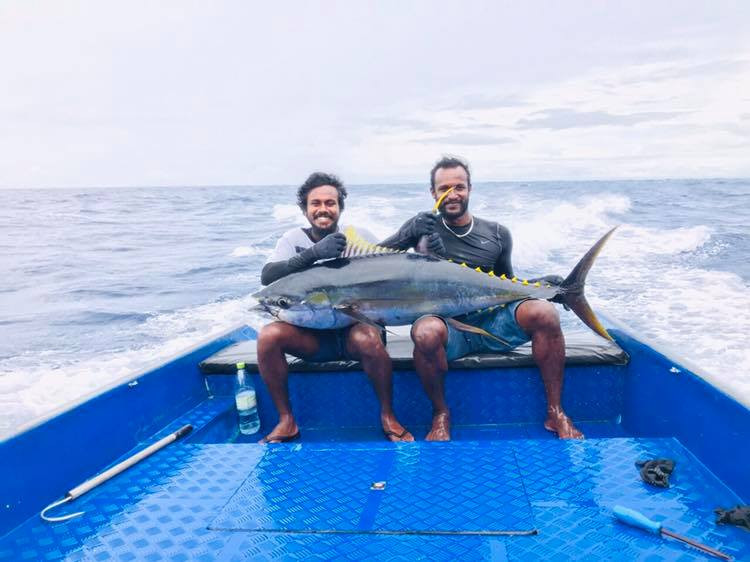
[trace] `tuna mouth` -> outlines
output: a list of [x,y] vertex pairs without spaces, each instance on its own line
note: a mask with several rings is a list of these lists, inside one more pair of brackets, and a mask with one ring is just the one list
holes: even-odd
[[255,312],[264,313],[277,318],[278,312],[273,310],[272,308],[265,303],[260,301],[248,309]]

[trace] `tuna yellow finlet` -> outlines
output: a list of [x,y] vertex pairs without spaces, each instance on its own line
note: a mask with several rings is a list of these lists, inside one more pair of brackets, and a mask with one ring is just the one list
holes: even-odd
[[527,285],[525,286],[529,285],[529,284],[528,280],[524,279],[522,282],[522,285]]
[[462,262],[461,265],[463,267],[468,267],[466,263],[464,262]]
[[495,275],[494,270],[492,270],[487,274],[491,277],[495,277]]
[[475,271],[482,273],[482,271],[480,267],[477,267],[476,266]]
[[507,276],[503,273],[502,275],[501,273],[500,279],[503,280],[507,280]]
[[518,281],[517,277],[514,276],[511,280],[511,282],[516,283]]
[[535,284],[534,282],[534,286],[537,287],[541,287],[541,284],[538,280]]

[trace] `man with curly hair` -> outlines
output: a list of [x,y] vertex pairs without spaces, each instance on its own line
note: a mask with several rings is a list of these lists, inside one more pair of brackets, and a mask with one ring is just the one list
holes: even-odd
[[[279,422],[261,442],[266,443],[286,442],[299,438],[300,432],[291,409],[288,386],[288,366],[285,355],[289,354],[314,362],[348,359],[360,361],[363,369],[370,379],[380,404],[380,416],[383,432],[390,441],[413,441],[413,437],[397,420],[392,407],[392,366],[381,332],[373,326],[360,323],[341,329],[331,330],[317,330],[299,327],[277,320],[261,328],[257,341],[258,367],[279,414]],[[312,174],[298,190],[298,203],[310,226],[306,228],[295,228],[288,231],[277,242],[275,249],[262,269],[261,284],[267,285],[287,275],[304,270],[318,261],[339,257],[346,246],[346,238],[338,223],[347,193],[341,181],[334,175],[316,172]],[[368,237],[368,233],[359,227],[358,231]]]

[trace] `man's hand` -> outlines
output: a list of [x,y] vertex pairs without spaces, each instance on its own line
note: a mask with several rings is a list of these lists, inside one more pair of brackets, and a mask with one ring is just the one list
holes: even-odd
[[409,236],[415,240],[417,240],[425,235],[430,235],[434,233],[437,216],[430,212],[422,212],[414,217],[411,222]]
[[311,247],[311,250],[314,255],[316,261],[338,257],[345,248],[347,243],[346,237],[342,232],[337,232],[328,235]]
[[443,242],[438,232],[434,232],[428,236],[427,243],[427,248],[430,253],[441,257],[445,256],[447,251]]

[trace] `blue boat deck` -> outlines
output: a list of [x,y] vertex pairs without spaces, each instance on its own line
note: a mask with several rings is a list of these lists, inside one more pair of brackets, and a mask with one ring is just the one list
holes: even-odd
[[[599,422],[582,424],[592,438],[597,429],[604,437],[577,442],[556,440],[532,424],[458,428],[452,443],[389,444],[367,427],[351,432],[364,441],[342,441],[323,429],[306,433],[303,443],[263,446],[245,442],[211,443],[231,402],[227,397],[208,400],[176,420],[154,439],[189,421],[197,430],[186,440],[171,445],[58,512],[85,510],[84,517],[51,525],[34,516],[0,541],[0,559],[17,560],[76,559],[97,560],[139,560],[416,559],[444,560],[617,559],[680,560],[705,559],[705,555],[684,544],[629,528],[615,521],[610,511],[615,504],[625,505],[664,522],[665,527],[730,553],[738,560],[750,559],[750,534],[739,528],[714,525],[712,510],[719,505],[730,507],[741,501],[674,438],[627,437],[618,424]],[[669,489],[654,489],[641,482],[634,459],[670,457],[678,463]],[[372,482],[385,482],[384,490],[371,490]]]
[[[310,559],[447,560],[708,560],[708,556],[687,545],[623,525],[611,515],[614,504],[636,509],[672,530],[730,554],[737,560],[750,560],[750,533],[742,528],[716,524],[713,509],[746,503],[750,489],[747,479],[749,411],[667,357],[617,331],[616,336],[631,358],[628,364],[571,365],[566,370],[564,406],[588,438],[584,441],[561,441],[543,429],[545,406],[539,374],[534,367],[453,369],[445,382],[454,425],[451,443],[424,443],[431,410],[413,371],[394,372],[394,405],[400,419],[415,435],[417,443],[388,444],[379,427],[377,404],[364,372],[305,372],[290,377],[291,397],[303,435],[300,442],[263,446],[238,433],[231,375],[203,374],[197,364],[228,345],[255,335],[243,329],[213,341],[99,395],[3,443],[0,450],[10,462],[0,464],[0,560],[306,560]],[[189,423],[193,432],[69,504],[54,509],[53,516],[84,510],[86,515],[66,522],[45,523],[38,511],[74,486]],[[664,457],[677,461],[669,489],[652,488],[641,481],[635,460]],[[262,435],[272,427],[277,417],[267,393],[256,376]],[[384,489],[371,489],[373,482],[385,482]]]

